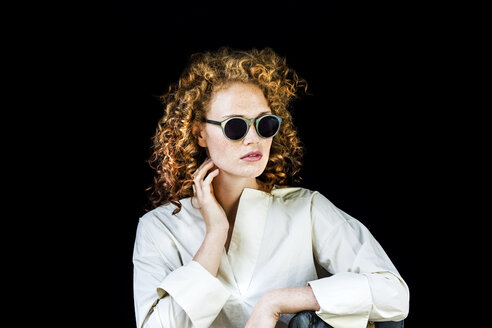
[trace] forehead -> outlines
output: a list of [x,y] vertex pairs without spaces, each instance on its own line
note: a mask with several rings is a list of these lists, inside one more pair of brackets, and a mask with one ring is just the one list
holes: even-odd
[[220,119],[232,115],[243,116],[249,118],[253,118],[264,112],[270,112],[267,100],[259,87],[253,84],[239,83],[233,83],[215,93],[212,97],[208,111],[209,118]]

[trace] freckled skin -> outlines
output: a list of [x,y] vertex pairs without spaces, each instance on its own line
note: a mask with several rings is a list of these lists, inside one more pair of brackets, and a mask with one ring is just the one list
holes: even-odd
[[[203,124],[199,141],[200,146],[206,147],[209,155],[212,160],[219,169],[222,175],[228,175],[232,177],[255,178],[262,174],[268,162],[272,139],[264,139],[258,136],[253,123],[244,139],[237,141],[233,141],[226,139],[220,126],[211,124]],[[255,84],[234,83],[226,88],[219,91],[212,97],[206,117],[210,120],[223,121],[227,115],[241,115],[247,119],[259,117],[262,113],[271,113],[268,103],[261,90]],[[263,156],[260,161],[252,162],[246,162],[240,158],[252,151],[260,151]]]

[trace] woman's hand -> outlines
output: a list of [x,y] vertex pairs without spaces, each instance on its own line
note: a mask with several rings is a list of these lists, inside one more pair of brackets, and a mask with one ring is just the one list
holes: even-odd
[[194,183],[193,187],[194,193],[197,203],[206,225],[207,233],[218,231],[223,233],[224,229],[227,232],[229,228],[229,223],[225,212],[221,205],[218,202],[215,197],[212,184],[213,179],[220,173],[218,167],[207,175],[207,172],[214,167],[214,164],[209,157],[197,170],[194,174]]
[[274,303],[270,299],[267,292],[260,300],[255,307],[252,314],[249,319],[244,328],[275,328],[276,324],[280,317],[280,312],[275,309]]
[[218,168],[211,172],[207,176],[207,172],[213,168],[214,163],[208,158],[197,170],[194,174],[194,183],[193,188],[196,201],[206,225],[206,234],[200,247],[194,257],[193,260],[199,263],[214,276],[217,276],[224,248],[227,238],[229,228],[229,224],[225,212],[222,207],[217,201],[213,191],[212,181],[219,173]]
[[265,293],[255,307],[252,314],[245,327],[248,328],[256,327],[263,328],[271,328],[275,327],[276,323],[279,319],[281,313],[289,313],[293,314],[304,310],[319,311],[320,307],[310,285],[300,287],[295,287],[275,289]]

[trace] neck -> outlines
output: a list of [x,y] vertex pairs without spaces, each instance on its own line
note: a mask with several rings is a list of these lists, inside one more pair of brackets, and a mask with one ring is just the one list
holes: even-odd
[[260,185],[255,178],[242,178],[230,176],[223,172],[222,172],[212,181],[215,196],[217,200],[223,208],[230,222],[234,221],[240,197],[244,189],[245,188],[260,189]]

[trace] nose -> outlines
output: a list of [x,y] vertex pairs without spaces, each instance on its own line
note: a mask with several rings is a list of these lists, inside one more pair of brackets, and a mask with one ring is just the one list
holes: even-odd
[[259,142],[261,138],[257,133],[254,122],[252,122],[251,121],[249,130],[246,136],[244,137],[243,142],[245,144],[257,143]]

